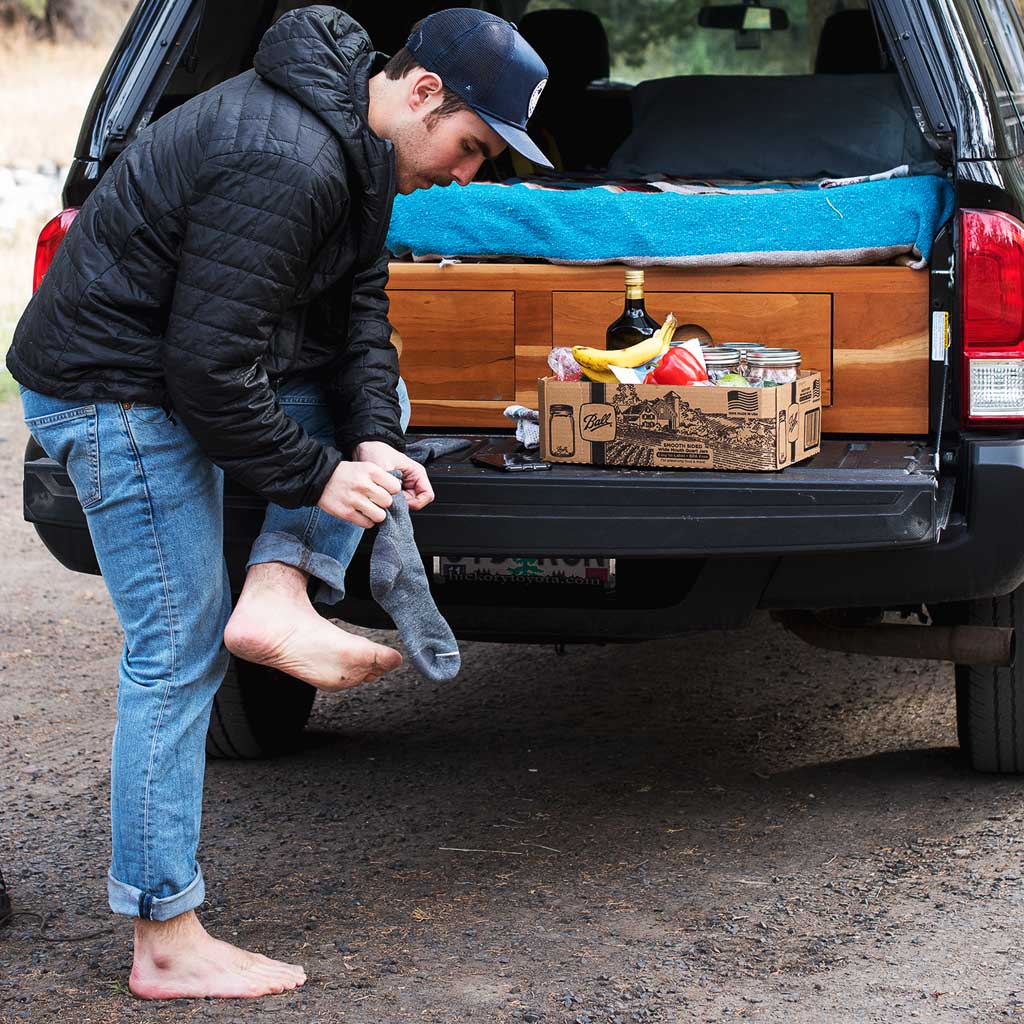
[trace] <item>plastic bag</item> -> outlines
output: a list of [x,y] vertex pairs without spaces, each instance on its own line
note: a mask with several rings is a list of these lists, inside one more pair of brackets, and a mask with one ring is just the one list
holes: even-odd
[[582,369],[573,357],[571,347],[554,347],[549,354],[547,360],[549,366],[559,381],[580,381],[584,375]]

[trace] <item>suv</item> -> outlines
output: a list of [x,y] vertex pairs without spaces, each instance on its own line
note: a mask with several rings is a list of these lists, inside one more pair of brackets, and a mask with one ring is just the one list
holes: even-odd
[[[1024,34],[1010,0],[872,0],[870,11],[856,12],[873,59],[908,104],[908,129],[955,191],[955,216],[935,240],[929,271],[892,266],[692,269],[657,268],[648,272],[649,303],[688,306],[720,337],[739,330],[806,328],[827,371],[821,454],[777,473],[667,471],[559,465],[543,473],[500,473],[459,454],[431,464],[436,501],[415,517],[417,539],[440,608],[461,639],[536,643],[640,641],[696,629],[741,627],[756,610],[770,610],[809,642],[848,650],[954,660],[960,744],[977,770],[1009,773],[1024,770],[1024,657],[1016,654],[1013,635],[1024,615],[1024,535],[1017,527],[1024,487]],[[511,401],[534,402],[547,350],[582,322],[607,324],[621,297],[621,269],[524,264],[438,266],[394,262],[391,279],[392,318],[405,340],[402,367],[415,407],[412,430],[461,435],[498,452],[516,447],[500,411]],[[63,192],[65,209],[40,235],[36,278],[44,272],[76,209],[134,135],[167,110],[249,66],[260,34],[293,2],[141,0],[110,59],[89,107]],[[293,743],[307,720],[315,690],[268,670],[236,661],[217,696],[207,747],[216,756],[262,756]],[[84,518],[67,475],[30,440],[25,460],[24,509],[46,546],[68,569],[98,574]],[[587,71],[597,114],[575,140],[605,159],[629,131],[629,82],[610,81],[606,57]],[[224,549],[233,585],[240,588],[248,548],[262,521],[263,501],[227,483]],[[353,562],[346,601],[322,612],[369,628],[392,625],[370,598],[367,577],[368,536]],[[352,7],[381,50],[392,50],[425,9]],[[818,75],[827,33],[793,17],[794,40],[820,41]],[[770,72],[808,70],[768,47]],[[745,19],[734,25],[737,53],[753,49]],[[700,25],[729,27],[728,17],[701,14]],[[893,610],[919,622],[881,622]],[[772,16],[760,24],[789,28],[789,19]],[[486,349],[471,366],[470,343]],[[565,586],[589,575],[595,586]],[[854,35],[841,32],[839,54]]]

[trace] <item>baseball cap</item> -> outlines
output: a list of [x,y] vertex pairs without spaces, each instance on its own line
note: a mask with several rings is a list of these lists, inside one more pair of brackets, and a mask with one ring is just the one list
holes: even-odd
[[513,24],[499,17],[471,8],[450,8],[427,16],[417,26],[405,44],[420,65],[439,76],[445,86],[456,94],[510,146],[536,164],[551,169],[551,164],[526,132],[526,126],[547,81],[548,71],[545,64]]

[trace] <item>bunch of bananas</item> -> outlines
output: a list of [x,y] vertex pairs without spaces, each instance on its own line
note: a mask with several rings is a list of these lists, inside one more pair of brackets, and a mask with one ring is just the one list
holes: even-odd
[[612,366],[631,368],[642,366],[660,358],[667,352],[679,321],[670,312],[661,327],[650,337],[628,348],[620,350],[607,350],[575,345],[572,349],[572,354],[588,379],[597,382],[614,384],[619,381],[608,368]]

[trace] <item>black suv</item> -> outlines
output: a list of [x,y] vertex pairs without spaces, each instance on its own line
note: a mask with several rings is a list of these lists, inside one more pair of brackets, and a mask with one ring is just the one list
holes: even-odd
[[[597,559],[616,587],[565,587],[543,580],[519,587],[498,580],[437,584],[437,600],[459,637],[508,642],[630,642],[694,629],[740,627],[759,609],[770,610],[812,643],[883,654],[946,658],[955,661],[960,743],[976,768],[997,773],[1024,770],[1024,657],[1016,654],[1013,635],[1024,614],[1024,532],[1018,529],[1024,496],[1024,47],[1019,16],[1009,0],[871,0],[869,32],[900,81],[935,160],[955,189],[956,215],[936,241],[929,273],[932,343],[929,433],[916,438],[826,437],[819,457],[778,474],[622,470],[559,465],[544,473],[497,473],[458,455],[431,468],[438,500],[416,517],[417,538],[428,573],[454,557]],[[288,5],[265,0],[141,0],[110,59],[89,107],[62,197],[68,210],[79,207],[113,160],[142,128],[177,103],[247,68],[260,35]],[[282,747],[303,728],[315,690],[251,665],[235,663],[217,698],[207,749],[220,756],[258,756]],[[67,475],[30,441],[25,464],[25,514],[51,552],[71,570],[98,573],[84,518]],[[226,557],[234,585],[240,585],[248,548],[261,523],[263,504],[256,496],[229,487],[226,497]],[[352,14],[363,20],[380,50],[392,51],[414,19],[430,12],[403,5],[367,4]],[[324,613],[370,627],[391,625],[368,596],[365,543],[350,570],[350,596]],[[40,241],[40,269],[63,237],[68,211],[45,228]],[[514,447],[514,438],[488,433],[491,448]],[[881,622],[893,610],[917,622]],[[502,11],[515,19],[526,10],[522,1]]]

